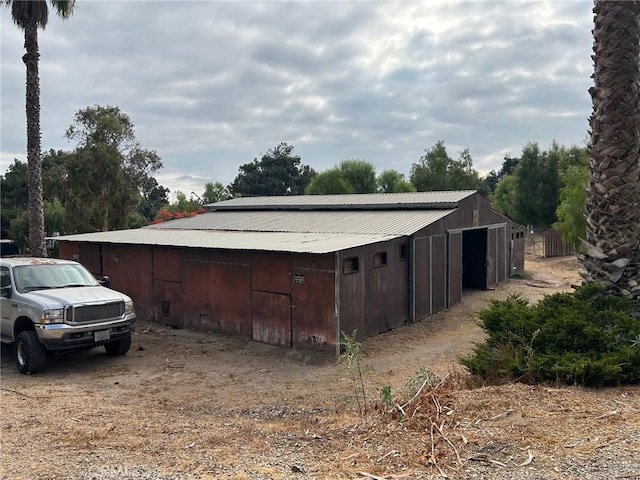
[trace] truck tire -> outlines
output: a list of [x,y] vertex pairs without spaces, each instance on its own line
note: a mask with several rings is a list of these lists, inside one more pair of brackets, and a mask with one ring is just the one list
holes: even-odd
[[120,356],[124,355],[129,351],[131,344],[131,335],[127,335],[127,336],[119,340],[103,344],[104,345],[107,355],[112,356]]
[[45,361],[45,349],[41,344],[35,331],[23,331],[17,336],[14,348],[16,365],[20,373],[27,374],[37,373],[43,369]]

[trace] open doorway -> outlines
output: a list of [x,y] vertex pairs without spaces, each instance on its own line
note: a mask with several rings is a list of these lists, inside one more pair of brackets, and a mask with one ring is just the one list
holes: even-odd
[[487,289],[487,247],[488,231],[486,228],[463,231],[462,261],[463,265],[462,284],[463,288],[472,289]]

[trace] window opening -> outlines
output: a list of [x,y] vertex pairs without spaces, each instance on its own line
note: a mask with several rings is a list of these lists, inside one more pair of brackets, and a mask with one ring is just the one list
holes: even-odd
[[375,254],[374,259],[374,265],[375,267],[379,267],[386,266],[387,264],[387,253],[386,251],[384,252],[379,252]]
[[343,270],[344,274],[358,273],[359,269],[359,259],[360,258],[356,257],[345,258],[343,265]]

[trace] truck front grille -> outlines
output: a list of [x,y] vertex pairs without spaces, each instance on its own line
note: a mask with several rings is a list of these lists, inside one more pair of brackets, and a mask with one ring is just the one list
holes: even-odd
[[69,322],[80,323],[97,321],[110,319],[119,317],[123,315],[125,309],[124,302],[119,301],[111,303],[95,305],[86,305],[75,307],[67,307],[65,314],[65,320]]

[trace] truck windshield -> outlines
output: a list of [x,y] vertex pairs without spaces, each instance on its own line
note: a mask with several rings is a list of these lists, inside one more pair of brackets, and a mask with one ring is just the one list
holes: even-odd
[[76,287],[95,286],[99,284],[89,271],[79,264],[44,264],[38,265],[17,266],[13,268],[16,288],[20,293],[25,293],[37,290]]

